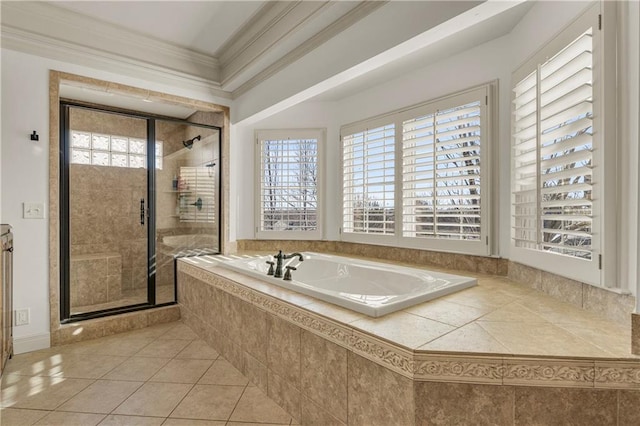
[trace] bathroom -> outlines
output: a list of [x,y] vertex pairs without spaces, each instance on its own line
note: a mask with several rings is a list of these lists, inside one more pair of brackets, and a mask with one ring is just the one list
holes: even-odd
[[[614,272],[615,278],[600,277],[601,286],[589,284],[598,273],[551,262],[543,268],[528,267],[535,260],[518,257],[512,246],[511,95],[512,73],[546,42],[574,21],[586,9],[585,3],[523,3],[523,9],[509,8],[493,20],[481,14],[485,26],[455,21],[456,26],[469,25],[464,35],[450,35],[441,45],[404,47],[414,53],[398,63],[394,75],[357,77],[363,71],[340,63],[352,75],[326,70],[338,75],[333,81],[312,65],[326,57],[326,51],[313,52],[295,66],[286,68],[231,98],[211,86],[203,90],[194,78],[190,84],[167,84],[168,78],[152,80],[152,72],[141,66],[137,77],[119,63],[103,69],[71,57],[50,58],[35,49],[23,53],[16,42],[3,46],[2,222],[16,227],[15,283],[14,309],[29,309],[30,324],[14,327],[17,355],[142,327],[163,318],[178,320],[174,306],[60,325],[58,302],[49,297],[59,291],[58,275],[50,273],[50,267],[58,267],[57,227],[51,221],[59,194],[55,185],[50,186],[52,166],[59,161],[51,155],[51,134],[55,134],[58,121],[51,115],[50,70],[87,78],[93,87],[112,81],[112,92],[140,99],[139,105],[151,94],[153,99],[192,108],[194,111],[213,111],[219,118],[214,122],[199,122],[221,128],[219,146],[211,155],[198,152],[201,142],[217,137],[202,130],[177,131],[181,135],[170,140],[156,135],[155,140],[175,144],[174,149],[186,158],[190,155],[204,155],[196,162],[200,168],[212,162],[215,173],[221,173],[217,186],[221,191],[215,227],[208,222],[202,235],[188,221],[181,224],[176,217],[181,203],[175,199],[174,180],[180,189],[179,169],[165,169],[165,164],[180,161],[179,156],[164,159],[162,172],[158,169],[156,187],[157,227],[168,231],[155,236],[156,253],[188,248],[205,249],[229,254],[276,254],[279,249],[284,252],[322,252],[463,274],[479,280],[478,288],[461,291],[459,296],[446,296],[438,309],[464,306],[467,311],[483,310],[483,307],[464,304],[460,298],[466,291],[481,299],[509,293],[515,309],[524,305],[539,330],[551,330],[554,318],[550,307],[541,321],[541,301],[527,290],[585,309],[586,315],[599,315],[600,325],[608,327],[607,320],[626,327],[619,340],[632,341],[630,312],[637,312],[637,163],[636,143],[619,143],[617,175],[611,192],[606,187],[598,188],[603,199],[623,193],[623,200],[612,200],[622,206],[612,211],[603,208],[600,223],[609,235],[597,244],[609,244],[607,252],[594,252],[595,261],[602,254],[603,275]],[[342,136],[359,132],[358,123],[473,88],[485,87],[492,98],[490,126],[495,143],[481,153],[487,186],[480,190],[483,198],[482,223],[486,226],[480,238],[460,250],[460,241],[411,246],[408,240],[387,235],[367,235],[361,238],[344,231],[342,204]],[[445,369],[443,362],[464,358],[464,355],[447,356],[445,345],[430,348],[445,359],[425,359],[410,339],[421,340],[410,332],[405,341],[390,345],[390,337],[379,330],[370,353],[389,353],[390,359],[427,367],[409,374],[400,367],[388,367],[366,355],[362,347],[372,344],[354,338],[332,340],[307,328],[288,328],[293,324],[265,308],[256,312],[246,299],[229,300],[229,291],[219,297],[241,312],[230,312],[233,324],[226,326],[212,316],[212,324],[189,323],[189,312],[213,307],[183,305],[181,321],[205,342],[213,336],[213,330],[235,330],[251,341],[244,328],[238,331],[236,321],[246,321],[257,335],[287,329],[299,337],[301,353],[313,345],[325,347],[339,359],[338,367],[379,373],[380,381],[370,383],[373,390],[394,383],[402,383],[403,395],[410,402],[406,412],[415,412],[431,388],[453,400],[470,396],[538,401],[561,400],[565,394],[578,401],[619,405],[622,409],[637,400],[637,379],[632,378],[635,367],[630,353],[628,379],[623,385],[608,382],[599,387],[578,381],[557,381],[554,387],[541,378],[530,379],[504,373],[509,359],[528,354],[516,348],[515,340],[508,355],[493,358],[486,354],[502,353],[490,345],[461,367],[496,372],[499,383],[474,378],[442,380],[430,374],[428,366]],[[259,132],[308,129],[322,131],[319,155],[318,221],[320,225],[312,239],[270,235],[270,230],[259,229],[257,135]],[[298,389],[301,390],[298,403],[281,379],[287,375],[278,365],[270,368],[269,355],[262,356],[263,345],[270,351],[269,342],[248,343],[246,352],[238,341],[231,339],[214,349],[230,362],[242,358],[242,363],[234,366],[300,423],[311,416],[310,406],[330,415],[333,406],[339,423],[358,423],[359,411],[302,390],[299,387],[313,377],[300,372]],[[621,108],[617,136],[625,141],[637,141],[637,122],[627,116],[637,114],[637,24],[632,18],[638,14],[636,3],[619,3],[616,15],[623,23],[617,26],[624,41],[621,68],[631,70],[619,77],[623,88],[612,102],[629,107]],[[373,334],[374,322],[337,310],[331,317],[312,309],[329,309],[320,302],[295,305],[291,312],[316,312],[308,321],[330,318],[325,324],[347,323],[348,336]],[[229,274],[219,282],[201,275],[183,260],[185,282],[192,282],[194,290],[217,293],[221,290],[216,283],[228,284]],[[571,372],[594,367],[585,373],[587,383],[598,362],[610,363],[610,356],[576,365],[576,360],[546,349],[536,355],[564,361]],[[22,219],[22,203],[44,201],[47,208],[45,220]],[[505,321],[470,321],[468,329],[485,330],[493,338]],[[385,396],[372,390],[361,406],[381,406]],[[340,382],[351,402],[351,395],[366,384],[351,382],[348,377]],[[362,23],[381,24],[385,6],[372,11]],[[325,48],[350,47],[337,35]],[[459,330],[467,324],[429,318]],[[423,322],[427,318],[410,312],[397,316]],[[38,143],[27,140],[33,130],[41,135]],[[554,371],[563,371],[561,361],[546,366]],[[254,315],[265,322],[255,323],[240,318]],[[397,50],[377,59],[391,62]],[[163,144],[163,155],[168,158],[173,152]],[[173,275],[168,266],[157,277]],[[531,340],[544,345],[543,333]],[[304,352],[320,368],[323,362]],[[178,233],[172,230],[179,225],[189,232]],[[191,151],[182,143],[194,139]],[[187,293],[192,303],[200,293]],[[578,271],[569,278],[562,270]],[[469,342],[484,332],[468,335]],[[571,321],[562,325],[568,333]],[[395,158],[397,168],[402,166],[400,158]],[[139,208],[139,204],[132,204],[127,209]]]

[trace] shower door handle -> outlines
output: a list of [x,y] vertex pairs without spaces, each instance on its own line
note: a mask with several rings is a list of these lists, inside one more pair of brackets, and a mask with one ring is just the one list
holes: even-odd
[[140,201],[140,223],[143,227],[145,223],[145,201],[143,197]]

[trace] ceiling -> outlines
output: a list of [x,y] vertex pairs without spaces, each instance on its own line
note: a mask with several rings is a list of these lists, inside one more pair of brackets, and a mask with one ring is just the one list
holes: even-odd
[[52,4],[84,15],[92,19],[108,22],[180,47],[215,57],[219,55],[221,47],[257,13],[268,2],[262,1],[53,1]]
[[[407,43],[414,43],[410,50],[400,48],[401,53],[388,60],[363,61],[361,71],[346,79],[338,78],[330,85],[323,81],[322,93],[315,93],[306,99],[336,101],[396,78],[404,71],[423,67],[508,33],[531,7],[532,2],[523,0],[495,1],[467,1],[457,18],[466,15],[461,25],[444,38],[434,41],[423,29],[438,7],[451,9],[466,2],[422,1],[352,1],[5,1],[1,1],[2,47],[127,75],[148,81],[199,90],[205,89],[227,105],[306,55],[319,53],[321,47],[347,33],[355,35],[348,41],[366,49],[375,43],[404,40],[393,33],[405,33]],[[63,96],[109,105],[114,95],[70,87]],[[367,27],[369,18],[391,22],[382,38],[373,35],[377,42],[351,29]],[[151,105],[140,107],[142,100],[129,98],[130,106],[150,113],[182,117],[190,114],[188,110],[157,110]],[[413,6],[419,12],[399,19],[397,10]],[[379,56],[405,43],[378,48]],[[411,32],[395,26],[396,20],[413,26]],[[328,64],[344,58],[327,57]],[[497,10],[483,16],[482,10]]]
[[[81,56],[92,56],[92,63],[99,68],[106,66],[131,75],[133,66],[137,67],[136,78],[157,78],[159,73],[164,73],[164,79],[175,84],[191,84],[232,100],[237,90],[245,91],[355,23],[386,3],[382,1],[2,1],[0,17],[2,22],[2,47],[63,60]],[[125,63],[117,64],[116,58],[121,58]]]
[[357,94],[369,88],[380,85],[397,78],[408,70],[416,70],[429,65],[505,35],[509,33],[530,9],[534,4],[530,2],[523,2],[503,12],[464,29],[438,42],[419,49],[399,59],[374,69],[359,77],[332,88],[314,97],[309,101],[337,101]]

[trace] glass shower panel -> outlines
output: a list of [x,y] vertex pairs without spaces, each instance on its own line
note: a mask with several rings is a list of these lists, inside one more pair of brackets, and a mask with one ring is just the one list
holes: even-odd
[[156,304],[167,303],[175,300],[175,281],[174,258],[219,253],[219,170],[220,130],[177,122],[157,120],[156,125],[156,140],[161,150],[156,149]]
[[148,300],[147,200],[146,142],[147,138],[147,120],[73,106],[69,110],[68,156],[69,160],[69,235],[70,267],[69,273],[70,313],[73,315],[144,303]]

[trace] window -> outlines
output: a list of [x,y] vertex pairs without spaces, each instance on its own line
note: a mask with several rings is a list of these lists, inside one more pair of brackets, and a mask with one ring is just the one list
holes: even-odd
[[490,134],[489,105],[492,85],[486,85],[348,126],[342,128],[343,191],[342,202],[342,238],[349,241],[480,254],[489,254],[488,198],[488,158]]
[[[146,140],[121,136],[108,135],[86,132],[71,130],[71,164],[87,164],[103,166],[138,168],[146,168]],[[156,169],[162,169],[163,163],[163,141],[156,141],[155,144]]]
[[323,130],[285,130],[277,131],[263,130],[257,132],[257,150],[258,176],[257,183],[258,197],[256,234],[260,238],[270,238],[305,239],[322,238],[320,203],[321,194],[319,186],[320,178],[320,164],[323,136]]
[[403,236],[418,238],[440,238],[464,240],[479,240],[481,236],[481,208],[480,201],[481,185],[480,152],[481,130],[481,103],[480,100],[457,106],[408,120],[403,122]]
[[586,282],[599,283],[599,239],[598,234],[600,201],[597,196],[599,181],[599,157],[597,153],[599,138],[597,71],[594,66],[598,44],[597,8],[593,8],[577,20],[530,61],[514,73],[512,153],[513,162],[512,233],[513,259]]
[[395,221],[394,214],[394,163],[395,159],[394,144],[395,126],[391,124],[348,135],[343,138],[343,232],[360,233],[393,234]]

